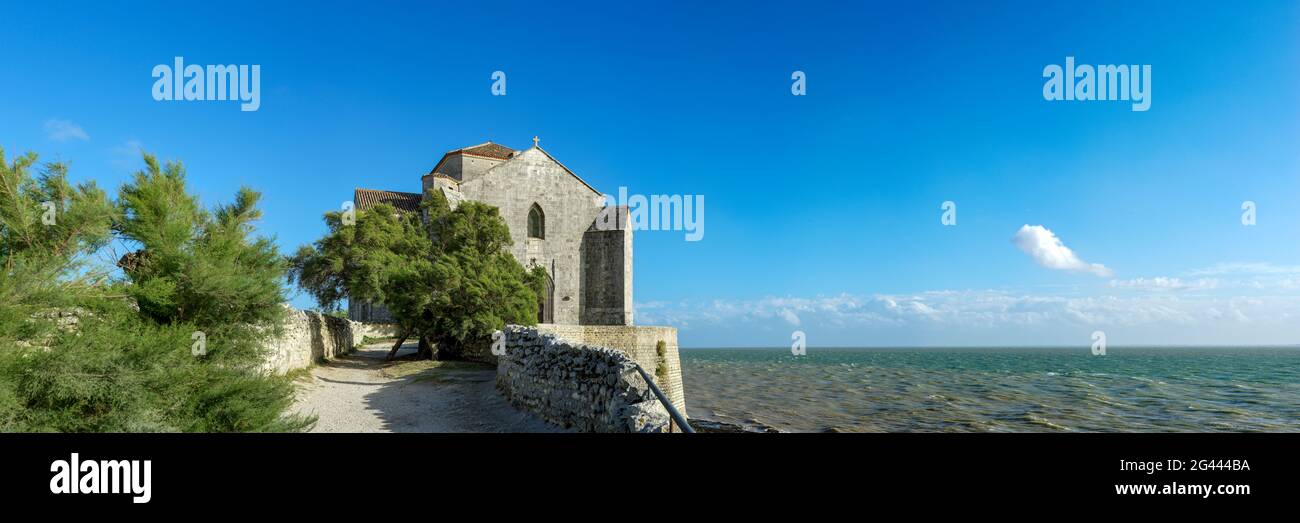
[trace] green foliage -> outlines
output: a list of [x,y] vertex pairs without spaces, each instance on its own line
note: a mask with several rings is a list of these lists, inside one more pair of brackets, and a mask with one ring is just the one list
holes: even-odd
[[[251,239],[257,193],[242,189],[234,203],[207,214],[185,190],[183,169],[176,163],[160,167],[153,157],[145,155],[146,168],[121,190],[116,204],[92,184],[69,185],[62,165],[50,164],[41,178],[33,181],[28,173],[37,158],[29,154],[6,165],[0,150],[0,380],[0,431],[272,431],[301,429],[310,421],[282,415],[292,400],[292,385],[284,378],[263,376],[256,368],[262,340],[278,326],[283,310],[283,262],[268,239]],[[110,279],[108,267],[92,266],[86,260],[114,236],[139,250],[124,258],[124,278]],[[195,357],[191,351],[194,331],[205,332],[207,356]],[[41,221],[46,201],[54,201],[56,225]]]
[[66,166],[58,163],[47,164],[38,178],[30,176],[30,168],[36,163],[36,156],[30,153],[19,157],[9,164],[0,148],[0,290],[0,343],[20,337],[37,338],[50,335],[51,323],[37,318],[61,307],[70,307],[91,292],[96,284],[106,277],[102,271],[90,271],[83,269],[87,254],[104,245],[110,237],[109,225],[113,207],[106,194],[92,182],[73,186],[66,180]]
[[472,341],[480,341],[507,324],[535,325],[540,296],[539,289],[545,282],[543,269],[537,268],[531,273],[525,270],[506,249],[511,243],[510,233],[497,208],[479,202],[465,201],[452,212],[441,192],[432,191],[424,204],[429,236],[433,243],[433,264],[431,273],[414,275],[417,280],[409,285],[399,277],[393,282],[397,288],[409,288],[421,283],[429,285],[434,292],[422,292],[420,300],[431,299],[427,306],[407,312],[418,317],[423,331],[451,338],[462,344]]
[[219,206],[211,215],[200,207],[196,197],[186,193],[183,166],[172,161],[161,167],[153,156],[145,154],[146,169],[135,174],[132,182],[122,187],[118,205],[120,219],[114,224],[123,240],[139,245],[134,262],[123,270],[132,284],[126,287],[144,315],[161,324],[190,323],[209,336],[209,357],[243,363],[254,362],[262,341],[274,332],[263,326],[279,326],[284,317],[284,261],[269,238],[250,238],[253,228],[251,223],[262,216],[256,205],[261,195],[246,187],[240,189],[233,204]]
[[268,377],[230,366],[204,363],[190,354],[192,326],[184,325],[157,325],[143,320],[127,307],[119,305],[83,322],[76,332],[64,332],[50,344],[50,350],[23,351],[21,358],[4,358],[3,376],[13,378],[12,391],[21,414],[4,425],[4,430],[80,432],[103,431],[190,431],[205,432],[294,430],[303,426],[305,421],[280,415],[292,401],[292,385],[283,377]]
[[666,343],[662,340],[658,340],[656,344],[656,352],[657,360],[655,374],[660,383],[667,383],[669,375],[667,360]]
[[326,310],[322,309],[317,311],[324,315],[325,315],[337,318],[346,319],[349,317],[347,311],[340,308],[337,308],[332,310]]
[[332,307],[345,298],[384,304],[404,330],[425,338],[440,340],[440,358],[445,348],[453,354],[463,344],[480,342],[508,323],[535,325],[539,298],[545,285],[545,272],[540,267],[528,272],[505,250],[511,243],[509,231],[496,208],[474,201],[463,202],[453,211],[440,191],[429,191],[422,206],[423,213],[399,214],[389,205],[379,205],[357,214],[355,225],[344,225],[341,213],[327,213],[324,220],[330,232],[311,246],[301,247],[290,261],[290,276],[324,307]]
[[14,160],[12,164],[7,164],[0,148],[0,260],[4,260],[6,268],[11,268],[23,258],[36,259],[48,262],[72,262],[75,255],[91,250],[107,241],[109,234],[108,220],[112,207],[105,193],[92,182],[73,186],[66,180],[66,165],[59,163],[47,164],[38,178],[30,178],[29,170],[37,158],[32,152]]
[[427,262],[431,245],[415,215],[400,216],[392,206],[382,204],[357,214],[354,225],[345,224],[343,212],[325,213],[324,220],[329,232],[311,246],[302,246],[289,260],[289,277],[315,298],[322,309],[337,308],[344,298],[383,303],[389,278],[394,274],[422,270],[417,266]]

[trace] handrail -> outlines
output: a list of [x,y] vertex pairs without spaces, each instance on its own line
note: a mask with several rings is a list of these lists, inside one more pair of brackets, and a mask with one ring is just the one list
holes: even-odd
[[653,380],[645,370],[637,363],[636,368],[660,402],[663,404],[670,415],[671,419],[679,425],[685,433],[696,433],[690,425],[685,418],[673,405],[663,393],[655,384]]

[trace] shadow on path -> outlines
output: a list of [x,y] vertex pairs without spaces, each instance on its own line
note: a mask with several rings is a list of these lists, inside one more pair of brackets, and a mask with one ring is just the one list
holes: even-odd
[[[565,432],[531,414],[513,409],[495,388],[496,369],[488,365],[460,362],[404,361],[387,362],[385,358],[390,346],[374,344],[314,368],[310,383],[301,384],[293,409],[296,413],[319,416],[311,432]],[[403,345],[397,356],[399,360],[415,354],[416,344]]]

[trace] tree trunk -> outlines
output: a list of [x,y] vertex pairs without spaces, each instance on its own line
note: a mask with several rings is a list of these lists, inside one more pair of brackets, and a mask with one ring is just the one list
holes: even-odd
[[395,356],[398,351],[410,334],[409,331],[403,331],[399,336],[397,340],[386,357],[386,361],[387,360],[391,361]]
[[421,335],[419,338],[419,347],[417,355],[417,359],[434,359],[434,345],[427,336]]
[[433,358],[439,360],[449,360],[455,348],[446,342],[448,341],[444,338],[441,337],[436,341],[439,349]]

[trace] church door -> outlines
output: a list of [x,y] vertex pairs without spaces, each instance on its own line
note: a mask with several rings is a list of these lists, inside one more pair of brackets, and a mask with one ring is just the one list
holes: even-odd
[[554,290],[554,283],[549,273],[546,276],[546,286],[543,298],[539,305],[538,318],[538,323],[554,323],[554,312],[553,308]]

